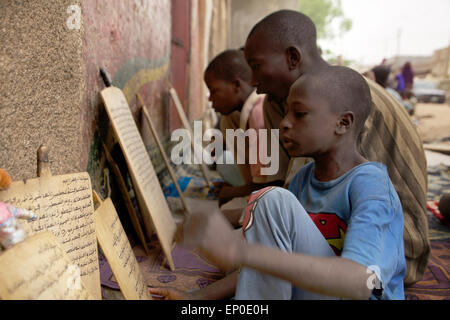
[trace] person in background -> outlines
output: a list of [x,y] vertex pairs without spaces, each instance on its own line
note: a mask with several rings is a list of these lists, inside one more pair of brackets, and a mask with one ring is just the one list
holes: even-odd
[[404,79],[405,85],[405,97],[409,99],[412,95],[412,90],[414,82],[414,71],[413,71],[411,63],[409,61],[404,64],[404,65],[401,72]]
[[380,65],[373,68],[372,70],[375,76],[375,81],[381,86],[393,97],[401,104],[402,104],[411,116],[414,112],[414,106],[410,103],[408,99],[404,99],[399,93],[396,89],[399,85],[395,83],[398,78],[398,75],[394,78],[391,72],[391,68],[386,65]]
[[396,90],[400,95],[403,99],[405,96],[405,82],[402,74],[400,72],[395,75],[396,83]]

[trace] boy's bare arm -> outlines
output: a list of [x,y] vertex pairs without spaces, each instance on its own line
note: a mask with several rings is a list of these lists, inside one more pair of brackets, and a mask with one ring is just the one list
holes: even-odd
[[185,234],[185,242],[199,248],[202,253],[215,264],[224,270],[235,269],[244,266],[284,279],[301,288],[326,295],[352,299],[369,299],[371,292],[366,282],[371,275],[364,266],[350,260],[338,257],[328,258],[286,253],[280,250],[247,243],[242,236],[240,237],[233,236],[233,229],[221,214],[200,212],[191,215],[186,225]]
[[293,254],[270,248],[259,245],[246,244],[242,255],[239,259],[241,265],[260,271],[288,281],[296,286],[315,293],[349,299],[369,299],[371,292],[367,284],[368,279],[371,274],[367,273],[367,268],[349,259],[338,257],[325,257],[311,256],[297,253]]

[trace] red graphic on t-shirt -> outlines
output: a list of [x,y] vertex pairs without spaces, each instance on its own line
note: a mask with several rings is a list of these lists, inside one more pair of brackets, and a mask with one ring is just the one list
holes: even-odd
[[340,256],[342,251],[344,242],[345,234],[347,228],[347,224],[339,216],[334,213],[308,213],[310,217],[336,254],[338,256]]
[[255,210],[259,200],[260,199],[267,193],[272,190],[276,188],[277,187],[266,187],[266,188],[259,190],[259,191],[252,194],[249,199],[245,210],[245,214],[242,226],[243,233],[249,229],[253,224],[253,214]]

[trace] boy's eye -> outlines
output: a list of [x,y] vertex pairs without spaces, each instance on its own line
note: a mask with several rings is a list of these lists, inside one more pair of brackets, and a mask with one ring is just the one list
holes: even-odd
[[300,118],[306,115],[308,113],[304,112],[294,112],[294,114],[296,118]]
[[259,68],[259,64],[252,64],[251,67],[252,70],[257,70]]

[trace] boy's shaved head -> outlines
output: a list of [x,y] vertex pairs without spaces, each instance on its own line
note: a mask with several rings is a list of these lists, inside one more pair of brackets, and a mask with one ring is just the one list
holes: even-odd
[[212,74],[214,78],[226,81],[231,82],[237,79],[240,79],[248,83],[252,82],[251,81],[251,70],[246,61],[243,51],[238,49],[238,50],[230,49],[232,50],[227,50],[221,53],[212,60],[209,64],[205,71],[205,76],[208,72],[208,74]]
[[349,111],[354,112],[355,132],[356,136],[361,132],[365,122],[370,113],[372,105],[370,90],[368,85],[364,78],[357,72],[349,68],[340,66],[331,66],[316,73],[306,75],[298,79],[291,88],[291,94],[307,94],[310,96],[315,96],[325,100],[329,105],[332,111],[337,113]]
[[224,51],[215,57],[209,64],[204,73],[204,81],[209,90],[209,101],[212,101],[212,108],[223,115],[228,115],[235,111],[240,111],[247,99],[254,90],[251,83],[252,72],[250,67],[247,63],[243,51],[239,49],[233,49]]
[[248,39],[255,35],[263,35],[265,39],[270,41],[270,44],[283,50],[290,46],[298,46],[315,55],[319,53],[317,45],[317,38],[315,25],[309,17],[297,11],[287,10],[280,10],[269,15],[264,18],[253,27],[248,36]]

